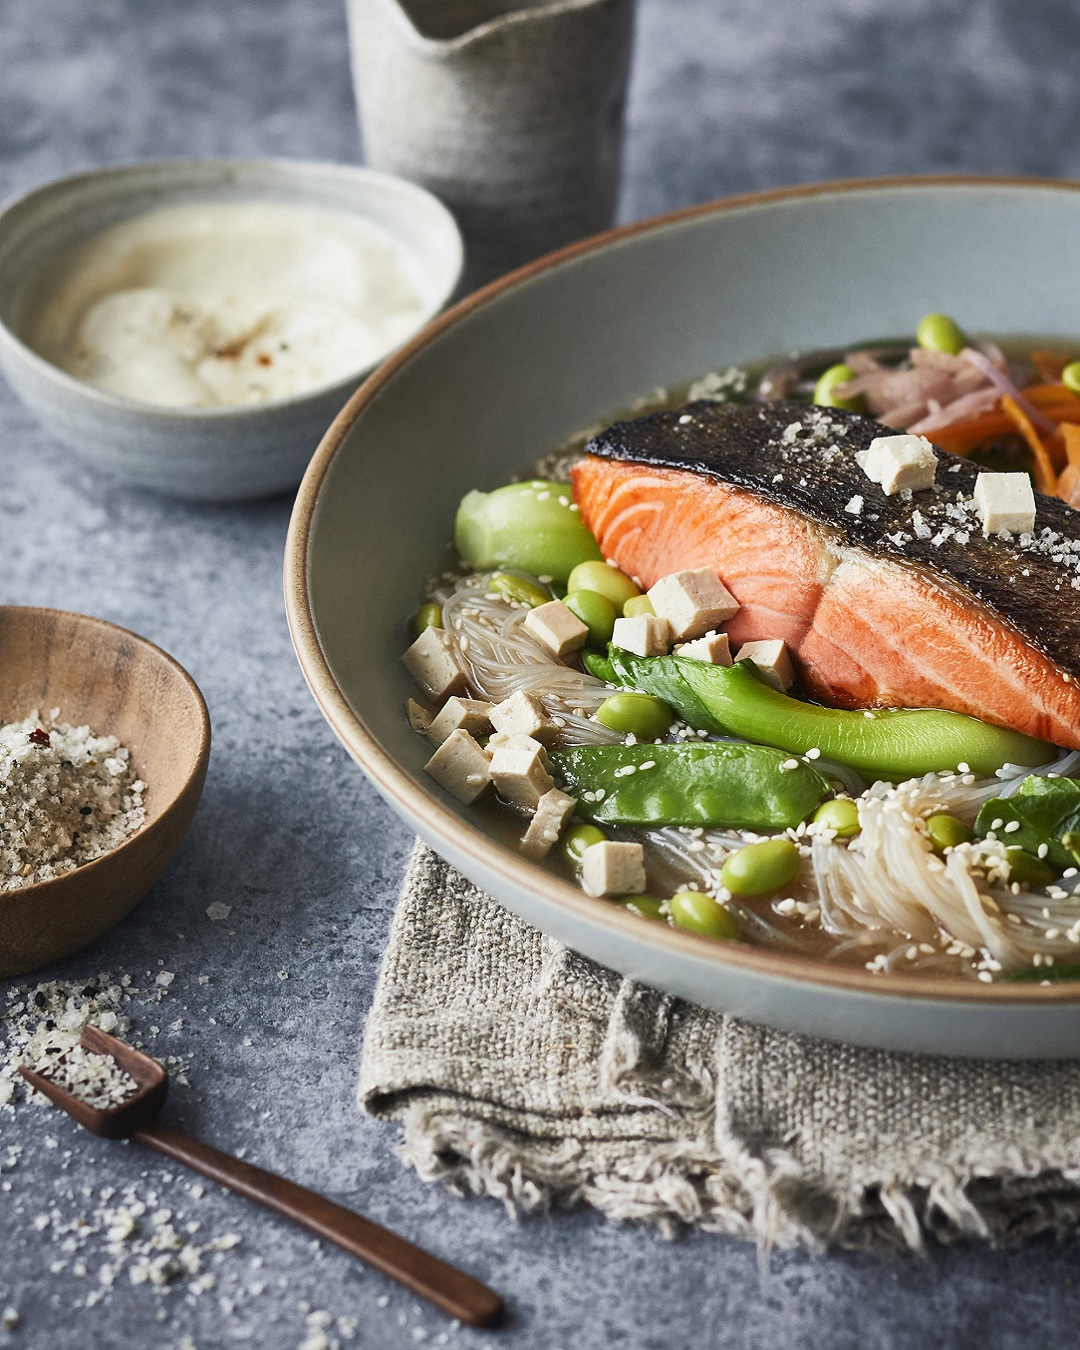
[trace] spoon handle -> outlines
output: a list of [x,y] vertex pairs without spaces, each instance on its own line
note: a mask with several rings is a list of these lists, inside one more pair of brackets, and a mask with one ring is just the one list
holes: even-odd
[[275,1174],[224,1153],[200,1141],[155,1122],[135,1130],[131,1138],[158,1151],[222,1185],[304,1227],[348,1251],[463,1322],[477,1326],[490,1326],[500,1318],[503,1308],[500,1296],[477,1280],[373,1222],[316,1193]]

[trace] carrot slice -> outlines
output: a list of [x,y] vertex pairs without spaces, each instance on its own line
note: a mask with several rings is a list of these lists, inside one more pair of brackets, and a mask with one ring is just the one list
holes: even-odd
[[1047,406],[1040,409],[1044,416],[1059,424],[1080,422],[1080,398],[1071,404],[1061,403]]
[[1034,427],[1026,414],[1011,396],[1006,395],[1001,398],[1002,409],[1014,424],[1030,448],[1034,458],[1034,470],[1037,488],[1044,493],[1056,495],[1058,476],[1052,459],[1051,452]]
[[1062,430],[1068,464],[1080,470],[1080,425],[1063,425]]
[[1080,398],[1063,384],[1058,382],[1046,384],[1029,386],[1022,390],[1024,397],[1034,405],[1042,409],[1060,404],[1067,404],[1074,403],[1080,406]]
[[954,454],[963,455],[983,442],[993,438],[1015,432],[1015,425],[1004,413],[992,410],[951,424],[938,430],[928,433],[928,438],[940,448]]
[[1061,427],[1068,463],[1059,478],[1057,495],[1069,505],[1075,508],[1080,508],[1080,425],[1065,424]]

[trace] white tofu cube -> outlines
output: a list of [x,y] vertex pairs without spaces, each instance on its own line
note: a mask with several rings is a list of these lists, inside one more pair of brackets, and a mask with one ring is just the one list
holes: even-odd
[[672,640],[671,625],[667,619],[651,614],[619,618],[615,621],[612,640],[616,647],[644,657],[665,655],[670,651]]
[[554,781],[547,768],[547,757],[543,746],[533,738],[519,735],[501,738],[495,743],[490,763],[491,777],[500,795],[512,805],[524,811],[535,812],[542,797],[554,787]]
[[491,785],[490,756],[465,730],[457,729],[447,737],[425,765],[425,771],[450,793],[466,804],[475,800]]
[[530,858],[539,859],[544,857],[558,840],[567,822],[572,815],[577,805],[576,799],[553,787],[540,798],[536,811],[521,842],[521,852]]
[[509,736],[521,735],[543,739],[550,737],[558,730],[538,696],[522,691],[518,691],[491,709],[491,722],[497,733]]
[[432,700],[440,703],[450,696],[464,693],[467,687],[466,676],[450,636],[444,629],[432,627],[425,630],[404,653],[402,660],[410,674]]
[[745,643],[739,648],[735,656],[736,661],[747,659],[752,660],[766,680],[781,692],[785,692],[792,686],[794,675],[791,660],[785,643],[780,640],[758,640]]
[[488,740],[487,747],[492,754],[501,747],[506,747],[522,749],[531,747],[540,744],[540,762],[550,774],[552,767],[546,747],[535,738],[516,733],[495,732]]
[[690,642],[676,645],[674,649],[674,655],[715,665],[732,666],[732,661],[728,636],[724,633],[711,632]]
[[582,855],[581,884],[586,893],[597,897],[644,893],[646,885],[643,847],[640,843],[604,841],[589,846]]
[[712,569],[702,568],[673,573],[657,581],[647,593],[655,614],[668,620],[675,640],[689,640],[703,635],[734,616],[741,607]]
[[405,709],[410,728],[422,734],[427,734],[433,720],[431,713],[414,699],[410,698],[406,701]]
[[1034,533],[1036,506],[1031,482],[1027,474],[1022,472],[1007,473],[981,472],[977,475],[974,490],[975,505],[981,519],[984,535]]
[[441,745],[456,729],[464,730],[474,737],[490,732],[492,704],[486,701],[452,696],[430,723],[427,733],[436,745]]
[[892,495],[904,489],[915,491],[927,489],[934,484],[937,462],[937,455],[932,445],[925,437],[909,434],[875,438],[866,450],[857,453],[856,460],[870,481],[880,484],[886,495]]
[[584,645],[588,635],[588,628],[562,601],[554,600],[530,610],[524,621],[524,629],[560,657],[578,649]]

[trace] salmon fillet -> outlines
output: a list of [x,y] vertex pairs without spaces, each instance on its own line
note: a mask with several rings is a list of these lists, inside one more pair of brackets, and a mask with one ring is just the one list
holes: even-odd
[[787,643],[806,692],[841,707],[934,707],[965,713],[1069,748],[1080,749],[1080,515],[1056,499],[1037,496],[1036,534],[1017,538],[984,538],[971,498],[978,466],[941,453],[933,488],[888,497],[860,469],[854,456],[877,436],[897,434],[865,417],[798,404],[728,405],[701,403],[616,425],[594,438],[573,471],[575,498],[605,557],[646,587],[673,571],[706,566],[715,570],[742,607],[727,627],[734,646],[748,640],[781,638]]

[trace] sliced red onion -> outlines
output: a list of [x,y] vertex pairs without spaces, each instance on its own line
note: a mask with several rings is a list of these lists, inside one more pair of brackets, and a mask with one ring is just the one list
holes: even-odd
[[983,386],[977,390],[963,396],[942,407],[938,412],[927,417],[906,429],[915,434],[928,434],[933,431],[941,430],[955,423],[991,410],[997,402],[1000,396],[996,388]]
[[1000,368],[1007,371],[1008,367],[1007,359],[999,346],[995,343],[988,341],[983,341],[978,343],[978,348],[992,361]]
[[1056,431],[1056,425],[1029,401],[1024,396],[1006,373],[997,366],[985,353],[969,348],[964,348],[961,355],[973,365],[983,372],[1002,393],[1013,398],[1033,423],[1045,432],[1052,433]]
[[923,399],[915,401],[909,401],[895,405],[887,411],[878,414],[877,419],[884,425],[899,430],[910,430],[909,423],[914,422],[923,417],[927,410],[927,402]]

